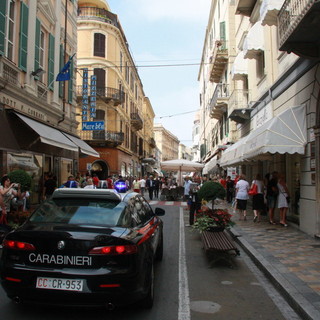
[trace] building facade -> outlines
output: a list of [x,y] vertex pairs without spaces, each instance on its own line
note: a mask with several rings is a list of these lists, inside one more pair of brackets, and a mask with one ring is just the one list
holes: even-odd
[[[100,179],[106,179],[108,175],[139,176],[143,174],[142,159],[150,157],[155,146],[152,133],[154,113],[150,101],[145,96],[142,83],[129,50],[128,43],[118,18],[116,14],[112,13],[107,1],[95,0],[84,1],[80,0],[78,4],[78,17],[77,21],[78,33],[78,49],[77,53],[78,61],[77,88],[77,120],[79,124],[78,131],[81,138],[93,147],[100,155],[99,159],[91,158],[81,159],[79,168],[81,173],[89,172],[97,174]],[[90,122],[102,124],[102,127],[87,127]]]
[[[320,20],[318,16],[319,4],[315,1],[306,1],[298,5],[298,1],[252,1],[238,0],[234,2],[234,7],[228,6],[221,1],[212,1],[211,15],[216,24],[225,25],[227,39],[232,45],[231,51],[225,52],[224,57],[225,64],[210,62],[210,55],[204,54],[204,61],[213,64],[210,79],[204,81],[209,87],[210,82],[216,83],[216,87],[225,84],[232,89],[225,101],[227,116],[236,130],[229,130],[228,136],[234,137],[231,142],[237,142],[221,152],[218,162],[222,168],[235,168],[238,173],[245,173],[250,182],[258,172],[262,175],[276,171],[285,175],[292,199],[288,213],[288,219],[299,226],[301,230],[311,235],[319,235],[320,221],[319,198],[319,137],[319,117],[320,93],[319,80],[320,76],[319,65],[320,54],[319,45],[319,37],[315,31],[320,25]],[[221,30],[210,23],[207,29],[208,34],[212,33],[212,40],[221,41]],[[214,113],[218,112],[221,105],[216,102],[214,106]],[[234,15],[225,13],[234,9]],[[203,107],[209,106],[204,103]]]
[[57,178],[59,184],[66,181],[68,176],[77,172],[79,157],[83,154],[98,155],[89,146],[80,140],[76,133],[77,126],[75,112],[75,106],[73,60],[69,72],[71,80],[58,82],[56,77],[63,66],[76,51],[77,39],[77,31],[76,27],[77,9],[76,1],[52,0],[45,1],[29,0],[1,0],[0,6],[0,115],[2,138],[0,144],[1,175],[17,169],[23,169],[32,176],[31,199],[33,203],[39,202],[43,180],[43,173],[52,172]]
[[160,162],[169,160],[178,159],[179,153],[179,142],[180,142],[177,137],[173,135],[170,131],[164,128],[162,124],[154,124],[154,133],[156,144],[159,149],[161,152],[161,157]]

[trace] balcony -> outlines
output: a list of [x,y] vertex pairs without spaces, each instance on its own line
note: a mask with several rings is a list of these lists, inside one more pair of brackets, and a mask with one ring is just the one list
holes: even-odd
[[320,2],[316,0],[286,0],[279,13],[278,20],[280,46],[279,50],[290,53],[292,52],[304,58],[320,58],[320,40],[319,36],[320,22]]
[[212,55],[209,60],[210,64],[209,69],[209,78],[211,82],[219,83],[220,81],[226,66],[228,62],[228,51],[225,40],[217,40],[213,49]]
[[137,131],[142,129],[143,127],[143,122],[139,114],[137,113],[131,113],[130,117],[131,121],[131,125],[133,126],[136,131],[137,129]]
[[238,0],[238,4],[236,10],[236,14],[239,14],[250,17],[254,7],[257,1],[258,0]]
[[1,78],[7,83],[9,83],[20,87],[20,70],[9,60],[2,56],[0,56],[0,78]]
[[223,117],[223,114],[227,111],[229,96],[229,88],[227,84],[223,84],[221,83],[216,86],[214,93],[210,102],[210,117],[219,120]]
[[156,143],[154,138],[150,138],[149,141],[149,146],[152,148],[156,148]]
[[231,94],[229,99],[228,110],[228,118],[238,123],[243,123],[250,119],[250,114],[253,109],[249,108],[248,109],[249,95],[249,91],[244,89],[235,89]]
[[[114,106],[117,106],[125,101],[125,93],[122,91],[118,89],[107,87],[97,87],[96,92],[97,100],[99,99],[105,102],[106,103],[108,103],[112,101]],[[78,86],[77,87],[77,103],[81,102],[82,98],[83,89],[81,85],[80,85]]]
[[116,27],[118,28],[119,27],[118,20],[116,15],[104,9],[95,7],[79,7],[78,10],[78,19],[81,20],[94,20],[102,22],[111,24]]
[[81,131],[83,130],[79,131],[79,135],[81,139],[89,143],[91,146],[114,147],[121,145],[124,141],[124,133],[122,132],[116,132],[104,130],[94,131]]

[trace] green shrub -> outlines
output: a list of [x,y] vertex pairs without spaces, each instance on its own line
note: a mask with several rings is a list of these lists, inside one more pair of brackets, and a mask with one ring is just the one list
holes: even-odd
[[23,192],[31,189],[31,182],[32,180],[30,175],[23,170],[15,170],[8,174],[8,176],[9,178],[12,183],[19,183],[21,186],[21,191]]
[[212,181],[208,181],[203,184],[198,192],[198,198],[202,200],[208,201],[212,201],[212,205],[216,199],[218,198],[220,199],[224,199],[226,195],[226,191],[220,183]]

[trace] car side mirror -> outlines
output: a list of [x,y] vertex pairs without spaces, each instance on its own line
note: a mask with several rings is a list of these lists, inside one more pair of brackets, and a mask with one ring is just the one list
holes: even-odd
[[165,210],[161,208],[157,207],[156,209],[155,207],[155,215],[158,216],[164,216],[165,214]]

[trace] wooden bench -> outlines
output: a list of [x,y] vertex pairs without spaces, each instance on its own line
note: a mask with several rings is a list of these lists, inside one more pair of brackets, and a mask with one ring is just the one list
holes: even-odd
[[210,259],[210,268],[212,268],[217,261],[223,260],[229,263],[230,267],[235,267],[232,260],[232,256],[240,255],[240,252],[236,246],[235,242],[232,239],[227,233],[226,231],[216,232],[205,231],[201,233],[201,237],[204,247],[204,248]]

